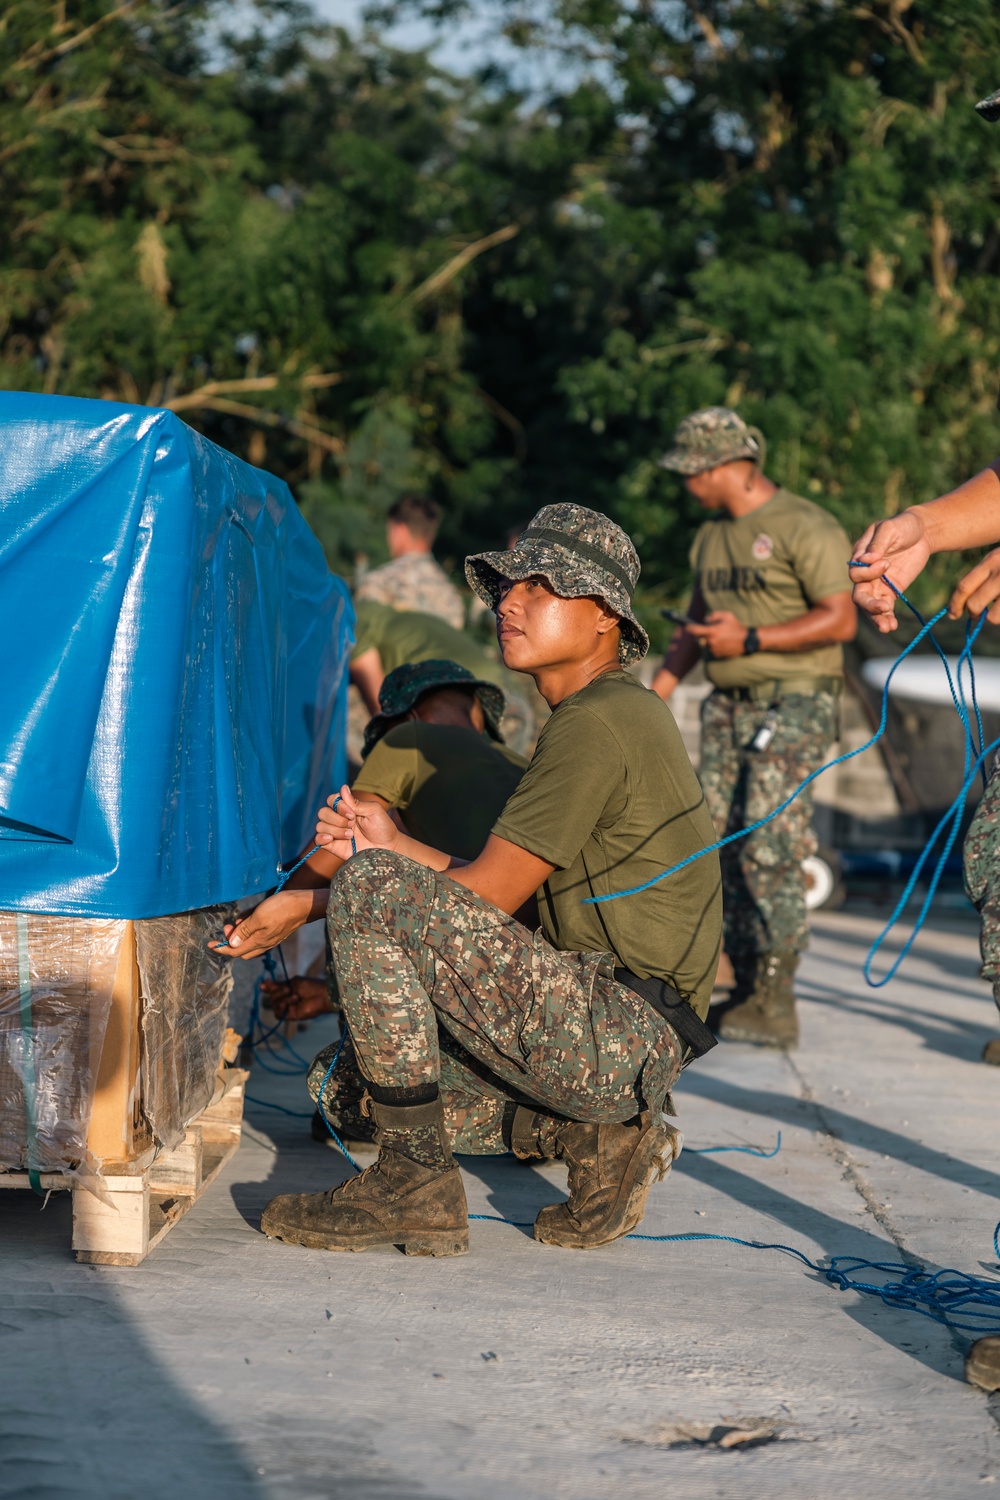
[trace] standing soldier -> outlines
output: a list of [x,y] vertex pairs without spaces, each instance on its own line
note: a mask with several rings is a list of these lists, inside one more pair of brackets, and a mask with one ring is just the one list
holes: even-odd
[[462,596],[431,553],[442,517],[441,507],[429,497],[404,496],[391,507],[387,517],[386,534],[391,561],[366,573],[356,588],[354,597],[388,605],[397,609],[419,611],[434,615],[460,631],[466,623]]
[[[837,736],[836,705],[842,682],[842,643],[852,639],[857,627],[846,566],[851,547],[840,525],[821,507],[775,485],[763,474],[764,438],[731,410],[719,407],[694,412],[680,424],[662,466],[683,475],[686,488],[712,517],[700,527],[691,550],[694,584],[687,626],[676,635],[652,684],[664,700],[703,655],[713,690],[703,707],[700,776],[719,837],[732,833],[771,812],[822,760]],[[719,1028],[723,1038],[781,1047],[793,1045],[798,1037],[793,981],[799,957],[808,940],[802,860],[816,850],[808,791],[779,818],[722,851],[725,945],[737,983]]]

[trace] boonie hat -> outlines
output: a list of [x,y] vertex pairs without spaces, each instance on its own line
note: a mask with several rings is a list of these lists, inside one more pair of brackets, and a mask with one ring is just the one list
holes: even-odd
[[511,550],[480,553],[466,558],[465,573],[471,588],[491,609],[496,610],[505,581],[519,581],[537,575],[545,578],[556,594],[568,599],[596,595],[621,617],[619,654],[622,665],[641,660],[649,649],[648,637],[633,613],[633,595],[640,571],[639,557],[627,533],[607,516],[577,504],[561,503],[542,507],[524,530]]
[[385,676],[379,694],[380,712],[372,717],[365,730],[362,757],[366,757],[375,745],[399,719],[408,713],[426,693],[449,687],[456,687],[473,690],[483,710],[487,731],[492,738],[502,742],[499,728],[506,706],[505,695],[497,685],[475,677],[468,669],[449,659],[433,659],[414,663],[404,663]]
[[723,407],[711,407],[691,413],[678,426],[673,437],[674,447],[659,460],[659,466],[684,475],[694,475],[716,466],[748,458],[762,469],[766,451],[766,442],[759,428],[747,425],[733,410]]

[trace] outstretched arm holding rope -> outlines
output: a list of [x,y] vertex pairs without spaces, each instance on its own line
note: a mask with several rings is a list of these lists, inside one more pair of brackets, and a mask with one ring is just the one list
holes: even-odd
[[[921,572],[932,554],[944,551],[959,551],[1000,542],[1000,458],[950,493],[869,526],[853,550],[854,602],[869,614],[877,628],[885,634],[897,628],[895,609],[898,595],[882,580],[890,570],[894,584],[904,592]],[[948,604],[948,616],[957,619],[966,608],[972,614],[980,614],[1000,599],[1000,555],[991,554],[961,579]],[[989,616],[991,623],[1000,623],[1000,608]]]

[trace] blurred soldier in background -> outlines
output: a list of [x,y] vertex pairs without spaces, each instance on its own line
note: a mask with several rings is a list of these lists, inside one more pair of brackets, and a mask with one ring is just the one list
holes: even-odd
[[[705,668],[714,690],[704,703],[699,774],[719,838],[766,816],[822,762],[837,733],[837,698],[843,681],[842,647],[857,631],[847,569],[851,545],[837,522],[821,507],[773,484],[763,473],[764,437],[726,407],[694,412],[681,423],[661,466],[683,475],[687,489],[712,516],[699,528],[690,554],[695,582],[686,625],[675,637],[651,686],[664,700],[704,654]],[[808,940],[802,860],[816,851],[811,796],[806,791],[778,819],[722,851],[725,949],[733,964],[736,984],[718,1029],[723,1038],[776,1046],[794,1045],[798,1035],[793,983],[799,957]]]
[[355,598],[377,602],[402,610],[422,611],[437,617],[457,629],[461,629],[466,621],[462,595],[432,555],[432,549],[442,518],[441,508],[430,498],[418,496],[403,496],[388,512],[386,534],[391,560],[364,575],[355,589]]
[[350,680],[359,690],[370,715],[380,713],[380,694],[385,677],[403,664],[446,659],[459,663],[474,676],[495,683],[507,698],[503,729],[504,739],[519,754],[531,754],[542,717],[548,710],[530,682],[526,685],[474,639],[443,620],[425,612],[388,606],[364,599],[356,601],[356,638],[350,662]]

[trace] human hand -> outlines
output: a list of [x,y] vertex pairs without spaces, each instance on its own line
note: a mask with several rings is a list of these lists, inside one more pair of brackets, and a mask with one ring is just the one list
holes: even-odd
[[931,552],[923,519],[916,510],[907,510],[869,527],[855,546],[850,570],[854,603],[868,614],[881,633],[888,633],[897,628],[898,623],[895,612],[897,598],[884,579],[886,574],[891,574],[891,582],[901,591],[905,591],[924,568]]
[[293,976],[287,981],[264,980],[261,984],[261,991],[264,1004],[270,1008],[278,1020],[304,1021],[332,1011],[326,985],[323,980],[300,976]]
[[308,921],[312,913],[314,892],[308,890],[283,890],[268,897],[235,924],[224,924],[227,945],[210,942],[207,947],[225,957],[255,958],[275,947]]
[[358,852],[372,848],[394,849],[402,837],[400,831],[380,802],[356,799],[345,784],[340,793],[327,798],[327,804],[319,811],[316,835],[316,843],[345,861],[353,855],[352,838]]
[[961,579],[955,589],[948,604],[948,616],[956,620],[966,608],[972,616],[980,616],[985,610],[988,622],[1000,625],[1000,547],[990,552]]
[[726,659],[743,655],[748,627],[741,623],[734,614],[728,611],[714,611],[707,615],[704,623],[693,623],[686,626],[686,631],[707,647],[713,659]]

